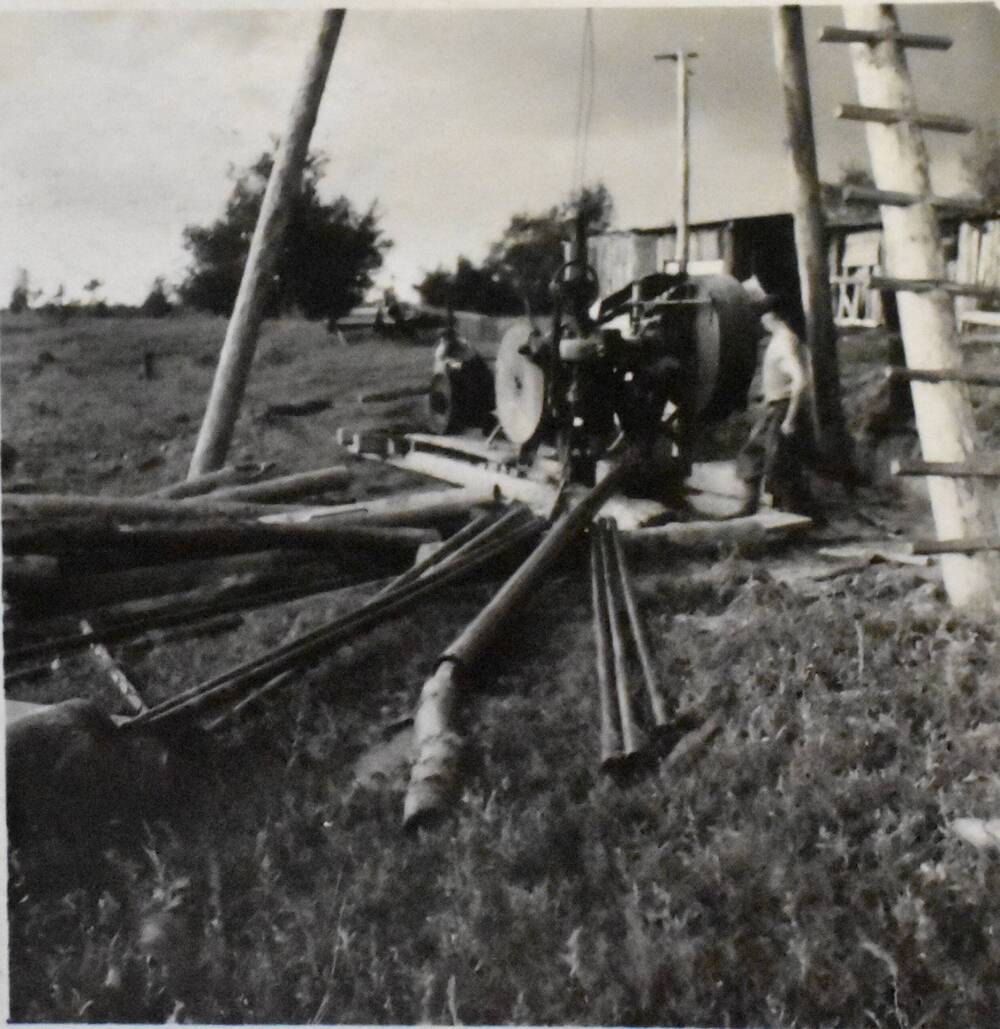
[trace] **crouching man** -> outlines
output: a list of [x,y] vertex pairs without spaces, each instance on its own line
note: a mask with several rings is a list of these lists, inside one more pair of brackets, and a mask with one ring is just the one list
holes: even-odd
[[809,364],[804,345],[781,314],[777,297],[769,296],[762,304],[761,324],[770,337],[766,345],[761,371],[764,408],[737,460],[737,470],[747,487],[747,498],[738,514],[753,514],[758,509],[762,487],[771,497],[774,508],[805,514],[813,509],[804,471],[804,463],[807,445],[799,423],[804,397],[809,385]]

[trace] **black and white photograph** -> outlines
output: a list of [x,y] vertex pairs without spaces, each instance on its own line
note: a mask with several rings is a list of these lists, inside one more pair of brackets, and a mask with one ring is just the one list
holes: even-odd
[[6,908],[0,924],[0,1016],[6,1024],[514,1026],[946,1029],[1000,1024],[1000,3],[531,5],[276,1],[266,4],[0,0],[0,418]]

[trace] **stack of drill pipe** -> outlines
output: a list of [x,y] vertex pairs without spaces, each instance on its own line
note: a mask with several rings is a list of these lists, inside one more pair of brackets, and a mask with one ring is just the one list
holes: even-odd
[[293,670],[300,670],[325,656],[345,642],[381,622],[404,612],[426,597],[495,563],[498,559],[537,535],[541,523],[527,512],[517,511],[501,520],[503,527],[489,526],[442,558],[433,553],[414,578],[408,573],[356,610],[343,615],[289,643],[271,650],[159,704],[127,723],[130,727],[160,729],[196,718],[224,703],[233,704],[252,696],[262,688],[273,688],[275,679]]
[[673,717],[676,713],[662,690],[652,657],[647,630],[642,620],[618,527],[612,520],[603,524],[609,563],[617,574],[626,611],[629,628],[642,674],[653,722],[652,735],[659,740],[667,737],[674,730]]
[[[621,612],[616,584],[618,577],[612,549],[605,527],[606,523],[599,522],[594,528],[594,541],[598,586],[603,592],[604,603],[595,613],[595,621],[601,614],[606,620],[606,638],[611,642],[611,660],[620,733],[620,751],[605,758],[602,745],[602,767],[611,770],[636,763],[644,750],[645,740],[637,724],[633,704],[631,684],[629,680],[625,637],[622,633]],[[605,652],[599,668],[599,681],[607,676],[607,656],[605,643]],[[604,695],[609,689],[604,681],[601,685],[602,695],[602,739],[604,734]]]
[[494,643],[505,621],[524,607],[532,596],[538,593],[545,577],[565,550],[584,529],[635,466],[636,455],[629,453],[570,510],[559,518],[535,549],[486,606],[440,657],[434,674],[423,686],[414,719],[414,751],[416,756],[404,804],[403,824],[409,828],[418,825],[443,811],[457,784],[461,740],[454,726],[459,687],[467,681]]

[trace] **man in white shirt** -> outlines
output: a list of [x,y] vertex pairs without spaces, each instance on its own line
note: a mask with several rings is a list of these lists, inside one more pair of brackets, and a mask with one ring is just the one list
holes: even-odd
[[778,303],[777,298],[769,297],[760,322],[770,337],[765,350],[761,373],[764,408],[737,460],[737,468],[748,489],[747,498],[739,514],[751,514],[757,510],[762,485],[771,496],[774,508],[803,512],[812,505],[803,472],[803,442],[797,424],[809,382],[808,355],[802,342],[775,308]]

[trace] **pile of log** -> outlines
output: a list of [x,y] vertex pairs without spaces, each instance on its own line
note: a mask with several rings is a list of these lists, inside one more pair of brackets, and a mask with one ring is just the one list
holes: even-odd
[[405,568],[421,545],[440,539],[434,528],[372,524],[350,504],[321,507],[292,503],[347,486],[351,476],[343,465],[275,478],[263,478],[265,466],[235,466],[140,497],[21,494],[5,497],[3,508],[3,587],[7,610],[5,629],[7,662],[54,657],[99,642],[140,640],[149,634],[183,626],[218,625],[218,617],[333,590]]

